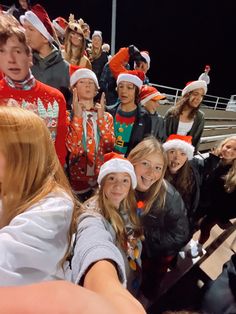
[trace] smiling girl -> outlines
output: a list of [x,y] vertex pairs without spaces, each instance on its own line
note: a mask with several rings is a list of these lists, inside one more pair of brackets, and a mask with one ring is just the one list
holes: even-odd
[[141,217],[141,224],[144,230],[145,239],[143,244],[142,261],[142,272],[143,278],[142,287],[142,291],[145,296],[150,299],[157,296],[161,281],[172,261],[178,252],[189,240],[189,232],[188,221],[184,204],[180,195],[168,182],[164,180],[164,176],[167,165],[167,160],[166,155],[160,143],[153,137],[148,137],[139,143],[130,153],[128,158],[134,167],[137,178],[136,197],[138,201],[138,207]]
[[197,80],[188,83],[182,91],[182,96],[175,106],[169,109],[165,115],[166,131],[167,138],[170,134],[188,135],[192,136],[192,144],[195,148],[195,152],[197,150],[203,130],[204,126],[204,114],[199,109],[201,103],[203,98],[207,91],[207,85],[205,81],[201,80]]
[[[102,273],[104,287],[109,290],[109,286],[118,291],[122,290],[120,282],[126,285],[126,277],[129,290],[133,292],[137,289],[140,271],[140,264],[141,242],[142,233],[139,224],[139,220],[136,214],[136,201],[134,196],[134,192],[137,182],[133,166],[128,160],[117,154],[113,153],[105,154],[105,162],[101,167],[98,178],[99,188],[96,195],[86,201],[84,204],[85,209],[79,217],[77,236],[72,263],[72,282],[86,286],[87,282],[83,277],[92,269],[102,270],[102,264],[108,272],[104,271]],[[111,272],[107,270],[112,270],[115,274],[117,281],[107,275]],[[98,283],[94,282],[94,292],[101,288]]]

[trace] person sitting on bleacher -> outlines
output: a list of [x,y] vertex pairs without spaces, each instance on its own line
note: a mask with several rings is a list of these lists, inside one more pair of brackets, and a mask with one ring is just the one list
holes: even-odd
[[217,223],[223,230],[231,225],[230,219],[236,218],[236,140],[236,136],[231,136],[221,142],[217,148],[205,159],[199,163],[199,169],[202,179],[200,198],[197,214],[200,218],[203,217],[203,218],[200,224],[200,231],[201,231],[199,239],[191,249],[191,253],[193,257],[201,254],[203,245],[209,238],[212,227]]
[[169,109],[165,115],[166,131],[167,138],[170,134],[188,135],[192,135],[192,144],[195,148],[195,152],[196,152],[200,143],[200,139],[204,128],[204,114],[199,108],[204,96],[207,92],[207,85],[205,81],[197,80],[188,83],[182,91],[182,96],[179,100],[176,105]]

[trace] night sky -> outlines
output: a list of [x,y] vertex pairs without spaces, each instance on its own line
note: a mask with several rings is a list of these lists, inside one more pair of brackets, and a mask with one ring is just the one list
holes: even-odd
[[[197,79],[204,69],[205,64],[210,64],[212,69],[210,73],[211,82],[209,86],[208,94],[221,96],[229,98],[231,94],[236,94],[236,62],[235,58],[236,6],[236,0],[226,0],[222,1],[212,0],[164,0],[160,1],[156,0],[117,0],[117,20],[116,49],[133,44],[141,50],[148,50],[151,58],[151,68],[148,74],[151,82],[183,89],[186,82]],[[46,9],[52,19],[60,15],[68,19],[69,13],[74,13],[77,19],[81,17],[90,25],[92,32],[96,29],[103,32],[104,41],[110,43],[111,33],[111,18],[112,0],[92,0],[64,1],[63,5],[58,1],[39,1]],[[2,4],[11,4],[15,1],[1,1]]]

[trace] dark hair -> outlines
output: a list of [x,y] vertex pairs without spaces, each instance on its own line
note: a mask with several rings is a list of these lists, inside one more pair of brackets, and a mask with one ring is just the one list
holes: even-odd
[[192,195],[193,195],[195,182],[192,169],[188,160],[187,160],[184,165],[180,168],[176,174],[171,174],[168,168],[168,166],[165,175],[165,179],[173,185],[180,194],[182,197],[184,202],[187,209],[191,209]]
[[[177,117],[179,117],[182,113],[185,107],[189,106],[189,102],[190,96],[192,92],[189,93],[182,97],[177,101],[176,105],[171,108],[170,111],[171,115]],[[188,116],[189,119],[193,119],[197,111],[198,111],[201,104],[201,102],[197,108],[192,108]]]

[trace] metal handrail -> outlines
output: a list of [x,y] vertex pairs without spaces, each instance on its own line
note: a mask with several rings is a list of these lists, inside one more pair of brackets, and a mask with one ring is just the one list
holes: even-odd
[[[206,94],[203,101],[203,106],[210,109],[217,110],[225,110],[227,106],[227,103],[231,100],[228,98],[217,96]],[[172,87],[158,84],[152,83],[150,83],[150,85],[158,88],[165,89],[172,91],[175,91],[175,93],[167,93],[163,92],[167,97],[168,98],[173,98],[173,102],[175,105],[177,101],[179,96],[181,95],[182,89]],[[209,98],[213,99],[215,100],[210,100]],[[209,104],[209,106],[206,105]]]

